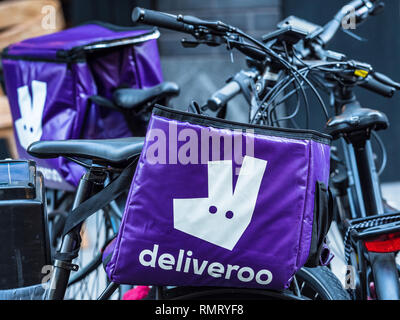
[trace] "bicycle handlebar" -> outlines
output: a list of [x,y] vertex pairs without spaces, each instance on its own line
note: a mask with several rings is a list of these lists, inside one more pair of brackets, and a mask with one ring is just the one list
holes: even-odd
[[133,22],[139,22],[145,24],[159,27],[173,30],[185,33],[191,34],[194,28],[190,25],[178,21],[178,17],[174,15],[142,8],[136,7],[132,13],[132,18]]
[[132,17],[132,21],[168,29],[193,35],[194,37],[198,36],[198,28],[201,27],[202,31],[206,31],[207,36],[209,36],[206,41],[198,42],[210,45],[218,45],[223,42],[228,43],[230,48],[235,48],[247,56],[257,60],[262,61],[267,58],[267,54],[263,51],[254,46],[250,46],[239,39],[231,38],[228,40],[222,40],[224,33],[226,36],[228,32],[238,32],[237,28],[228,25],[220,21],[206,21],[193,16],[174,15],[137,7],[133,10]]
[[[236,29],[219,21],[207,21],[191,16],[174,15],[142,8],[136,7],[132,14],[132,21],[190,34],[195,35],[199,26],[212,32],[217,30],[216,34],[220,34],[225,31],[235,31]],[[371,15],[373,15],[378,7],[382,7],[382,0],[353,0],[341,9],[330,22],[325,25],[322,32],[316,36],[314,44],[322,49],[334,36],[341,26],[342,21],[349,13],[349,8],[354,8],[356,17],[361,22]],[[384,75],[379,73],[374,72],[366,77],[360,86],[364,88],[386,97],[392,97],[396,90],[400,90],[400,85]],[[241,91],[241,88],[237,81],[232,81],[216,92],[208,101],[208,106],[211,110],[215,111],[224,105]],[[265,60],[267,54],[261,50],[253,46],[247,46],[240,41],[230,40],[230,46],[236,48],[246,55],[258,60]]]

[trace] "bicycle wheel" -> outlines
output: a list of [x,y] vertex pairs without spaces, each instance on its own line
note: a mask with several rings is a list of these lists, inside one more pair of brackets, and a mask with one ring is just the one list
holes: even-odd
[[296,273],[296,277],[298,284],[299,293],[303,296],[313,300],[351,300],[350,296],[346,290],[343,287],[340,281],[328,267],[318,267],[314,268],[302,268]]
[[169,300],[201,300],[205,299],[210,300],[350,300],[350,297],[337,278],[327,267],[318,267],[316,268],[302,268],[296,275],[294,280],[291,285],[291,289],[280,291],[253,289],[209,287],[152,287],[146,300],[153,300],[157,298]]

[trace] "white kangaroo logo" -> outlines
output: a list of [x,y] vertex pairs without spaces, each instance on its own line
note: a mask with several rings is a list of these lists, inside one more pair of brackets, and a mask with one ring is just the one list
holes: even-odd
[[267,161],[247,156],[245,156],[243,162],[234,192],[233,193],[232,172],[232,160],[216,161],[212,161],[208,163],[208,198],[181,199],[173,199],[174,228],[229,250],[232,250],[249,225],[253,215],[262,179],[267,165]]
[[20,107],[21,118],[15,121],[15,127],[20,143],[23,148],[27,149],[31,143],[39,141],[42,135],[42,119],[47,93],[47,87],[46,83],[34,80],[32,83],[32,99],[31,97],[28,86],[24,86],[17,89],[19,109]]

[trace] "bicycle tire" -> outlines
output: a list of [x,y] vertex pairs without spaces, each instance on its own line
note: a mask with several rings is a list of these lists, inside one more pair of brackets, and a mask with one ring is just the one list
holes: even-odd
[[[174,287],[167,289],[162,289],[162,294],[161,299],[170,300],[262,300],[308,300],[312,299],[319,300],[351,300],[350,295],[343,287],[338,279],[328,267],[318,267],[316,268],[303,268],[296,273],[296,279],[304,291],[297,295],[289,290],[277,291],[255,289],[208,287]],[[156,300],[156,287],[152,287],[148,295],[144,300]]]
[[349,293],[344,289],[340,281],[335,275],[328,267],[323,267],[309,268],[303,267],[305,268],[300,269],[296,274],[297,281],[301,282],[303,281],[315,291],[319,294],[321,300],[351,300]]

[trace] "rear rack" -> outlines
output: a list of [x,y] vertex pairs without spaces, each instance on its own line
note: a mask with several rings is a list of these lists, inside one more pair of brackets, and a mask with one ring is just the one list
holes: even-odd
[[[396,232],[400,231],[400,211],[395,213],[391,213],[379,215],[370,216],[366,218],[360,218],[349,220],[345,220],[344,222],[346,229],[344,240],[345,260],[347,265],[351,265],[350,261],[350,257],[352,250],[352,241],[363,241],[382,235]],[[355,293],[349,289],[352,296]]]
[[396,232],[400,231],[400,211],[395,213],[391,213],[371,216],[366,218],[361,218],[349,220],[345,220],[345,226],[347,227],[347,231],[353,240],[363,240],[375,237],[384,234]]

